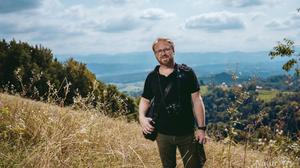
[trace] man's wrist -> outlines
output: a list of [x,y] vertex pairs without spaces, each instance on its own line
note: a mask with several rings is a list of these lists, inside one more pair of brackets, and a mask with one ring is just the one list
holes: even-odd
[[145,118],[146,116],[143,114],[139,114],[138,118],[141,119]]
[[206,126],[197,126],[196,128],[197,130],[201,130],[206,131]]

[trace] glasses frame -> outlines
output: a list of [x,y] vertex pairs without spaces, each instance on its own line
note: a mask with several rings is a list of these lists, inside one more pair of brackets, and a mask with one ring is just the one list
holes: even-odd
[[155,51],[155,54],[162,55],[164,53],[169,53],[173,50],[172,49],[171,47],[169,47]]

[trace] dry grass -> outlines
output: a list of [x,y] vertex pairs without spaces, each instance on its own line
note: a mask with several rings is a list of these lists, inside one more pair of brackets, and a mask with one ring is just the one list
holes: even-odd
[[[0,167],[151,167],[156,168],[161,167],[158,151],[155,143],[145,140],[142,135],[138,123],[134,122],[128,123],[124,118],[115,119],[109,118],[100,112],[90,111],[75,111],[69,108],[62,108],[52,105],[5,94],[0,94],[0,120],[0,158]],[[206,167],[243,167],[244,153],[243,146],[233,146],[230,153],[228,153],[228,146],[222,143],[211,141],[205,145],[207,156]],[[245,167],[295,167],[298,166],[289,162],[285,157],[277,156],[270,157],[267,153],[248,150]],[[178,167],[183,167],[179,156],[178,158]],[[231,163],[227,163],[229,155],[231,158]]]

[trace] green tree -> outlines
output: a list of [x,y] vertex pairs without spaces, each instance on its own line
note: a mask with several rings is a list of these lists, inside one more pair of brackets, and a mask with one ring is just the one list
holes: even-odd
[[78,91],[81,96],[86,97],[92,90],[93,83],[96,79],[95,75],[93,74],[87,69],[85,64],[81,63],[78,62],[71,58],[64,64],[66,76],[67,81],[71,83],[70,90],[69,94],[67,96],[66,103],[69,104],[73,103],[73,98],[77,93]]
[[274,47],[272,51],[269,52],[269,57],[270,55],[272,60],[273,59],[277,57],[290,57],[290,58],[284,65],[283,63],[282,69],[288,72],[289,71],[294,67],[295,73],[298,77],[300,74],[300,70],[299,66],[300,60],[300,53],[295,53],[294,41],[293,43],[293,41],[286,38],[285,39],[284,37],[283,42],[278,42],[277,46]]
[[5,40],[3,39],[4,40],[0,41],[0,61],[1,59],[0,64],[0,85],[1,85],[5,84],[3,82],[5,79],[5,72],[4,70],[6,69],[7,63],[6,65],[7,55],[8,49],[9,47]]
[[77,96],[83,98],[87,104],[95,106],[101,104],[108,110],[104,111],[112,116],[118,116],[117,113],[124,115],[133,115],[136,111],[136,104],[133,99],[119,92],[115,86],[111,85],[106,85],[100,81],[98,81],[93,73],[88,70],[85,64],[78,62],[71,58],[64,63],[60,63],[57,59],[53,57],[52,51],[40,45],[32,46],[25,42],[18,42],[14,40],[7,42],[3,39],[0,43],[0,90],[6,89],[8,84],[14,86],[14,91],[9,90],[7,91],[21,93],[22,96],[28,97],[39,100],[44,100],[62,105],[72,105]]

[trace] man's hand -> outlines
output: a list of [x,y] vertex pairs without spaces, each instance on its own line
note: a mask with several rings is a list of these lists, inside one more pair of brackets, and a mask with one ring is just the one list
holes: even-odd
[[151,123],[152,119],[144,116],[140,116],[139,119],[140,124],[142,128],[142,131],[146,134],[147,134],[151,133],[154,129],[155,128],[151,125],[150,121]]
[[205,144],[207,140],[206,141],[205,131],[203,130],[197,129],[195,132],[195,138],[199,143],[204,144]]

